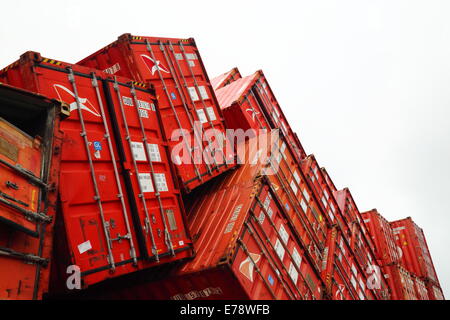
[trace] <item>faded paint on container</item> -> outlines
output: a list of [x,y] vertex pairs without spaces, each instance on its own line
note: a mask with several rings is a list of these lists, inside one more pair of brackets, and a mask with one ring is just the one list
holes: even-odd
[[[231,168],[236,165],[233,150],[225,150],[222,142],[226,141],[223,117],[194,39],[179,39],[132,36],[128,34],[124,34],[116,41],[79,62],[77,64],[102,70],[108,73],[152,84],[155,88],[164,130],[171,152],[177,153],[173,158],[182,189],[188,192]],[[177,151],[178,145],[187,143],[182,153]],[[197,151],[200,147],[202,152],[199,157]],[[187,160],[182,159],[185,151]],[[183,134],[190,136],[183,140]],[[201,134],[209,130],[209,134]]]
[[373,210],[362,213],[365,225],[367,228],[370,234],[375,247],[375,255],[380,265],[392,264],[393,263],[398,263],[400,260],[399,248],[396,244],[394,234],[390,224],[375,208]]
[[228,85],[236,80],[241,79],[242,77],[240,72],[237,67],[235,67],[229,71],[222,74],[216,77],[211,79],[211,83],[214,90],[216,90]]
[[56,206],[62,134],[59,130],[60,117],[68,116],[66,106],[36,94],[8,86],[0,83],[0,118],[2,118],[0,126],[0,136],[3,140],[3,149],[0,153],[0,174],[6,185],[9,181],[9,188],[2,191],[1,198],[5,200],[0,206],[0,300],[21,300],[42,299],[43,295],[48,292],[53,236],[53,228]]
[[54,228],[59,238],[68,240],[55,243],[55,262],[53,271],[52,291],[66,291],[67,267],[75,264],[80,268],[83,287],[158,264],[184,259],[192,255],[191,242],[184,221],[185,213],[174,178],[166,144],[160,126],[154,92],[145,86],[121,77],[114,77],[96,70],[41,57],[39,53],[28,52],[12,67],[0,72],[0,81],[41,93],[51,98],[63,101],[69,105],[70,117],[61,122],[61,129],[64,133],[61,155],[60,180],[61,218]]
[[397,221],[391,222],[391,227],[392,227],[397,245],[400,249],[402,265],[409,271],[424,279],[429,279],[438,285],[439,283],[438,279],[426,241],[423,230],[415,224],[411,218],[407,218]]

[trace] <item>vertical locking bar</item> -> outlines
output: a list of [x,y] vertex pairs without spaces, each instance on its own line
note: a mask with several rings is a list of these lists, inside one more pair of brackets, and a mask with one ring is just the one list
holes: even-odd
[[80,101],[76,84],[75,77],[73,71],[71,67],[67,68],[69,69],[68,79],[72,86],[75,97],[79,118],[81,126],[81,132],[80,134],[83,139],[90,169],[91,176],[95,194],[94,199],[97,203],[107,244],[108,254],[111,271],[114,272],[115,270],[115,263],[112,251],[112,243],[110,235],[109,224],[105,220],[103,208],[99,191],[93,162],[91,154],[89,148],[89,143],[86,130]]
[[[185,60],[188,68],[193,79],[195,88],[198,95],[201,101],[205,111],[205,114],[210,125],[212,130],[216,130],[215,129],[214,125],[208,113],[207,107],[202,95],[200,91],[198,83],[194,73],[188,61],[183,42],[179,41],[179,45]],[[225,167],[228,167],[228,164],[222,148],[221,152],[223,160]],[[215,135],[216,141],[220,141],[217,136],[218,135]],[[215,157],[213,157],[214,161],[217,167],[217,165],[215,159]],[[219,170],[218,166],[216,170]],[[215,93],[211,93],[209,94],[213,94]]]
[[[202,181],[202,177],[195,162],[195,159],[193,154],[192,153],[194,150],[195,145],[191,149],[185,138],[185,134],[182,125],[175,108],[171,100],[166,83],[163,77],[159,68],[157,67],[156,69],[164,90],[166,96],[169,102],[169,104],[175,117],[178,126],[182,135],[182,138],[185,143],[187,149],[190,150],[190,157],[195,170],[196,178],[200,181]],[[154,62],[156,63],[156,58],[153,50],[148,40],[146,38],[145,43],[146,41],[146,47],[150,54]]]
[[148,163],[151,171],[152,177],[155,187],[155,195],[157,198],[161,216],[164,228],[165,240],[166,245],[169,249],[172,256],[175,256],[175,254],[172,242],[171,236],[168,230],[165,215],[164,208],[162,202],[159,188],[157,183],[153,165],[151,158],[151,153],[148,145],[147,138],[143,122],[139,110],[139,101],[138,101],[134,84],[132,84],[131,93],[133,98],[140,127],[142,135],[142,140],[146,154]]
[[[160,49],[164,56],[166,62],[169,67],[171,75],[173,77],[178,94],[181,98],[184,109],[189,121],[190,125],[194,130],[194,136],[199,146],[203,146],[202,140],[200,136],[198,131],[194,127],[194,120],[195,118],[192,113],[194,111],[190,111],[179,83],[179,78],[174,68],[173,62],[170,58],[165,49],[163,44],[160,40],[159,43]],[[212,175],[211,169],[209,163],[206,163],[208,174]],[[208,152],[211,154],[208,143],[206,146]],[[178,62],[175,57],[176,64]]]
[[119,192],[117,196],[121,202],[122,210],[126,226],[128,238],[130,242],[130,254],[134,264],[137,265],[137,257],[133,239],[131,235],[131,230],[126,206],[123,192],[120,180],[115,156],[112,142],[110,134],[109,127],[107,122],[102,99],[100,93],[97,79],[94,73],[92,73],[92,85],[96,91],[96,95],[100,111],[101,116],[105,131],[104,137],[105,137],[107,141],[113,167],[116,184]]
[[156,261],[160,262],[159,261],[159,256],[153,232],[153,228],[151,226],[151,220],[149,215],[146,201],[143,189],[142,183],[139,176],[139,171],[136,159],[133,150],[131,138],[127,119],[125,111],[123,106],[122,99],[118,82],[116,77],[114,77],[114,89],[116,92],[119,103],[121,114],[124,124],[126,135],[125,140],[127,140],[132,157],[133,165],[135,171],[135,175],[138,183],[139,189],[139,198],[141,199],[146,218],[146,229],[150,236],[152,248],[152,252],[155,257]]

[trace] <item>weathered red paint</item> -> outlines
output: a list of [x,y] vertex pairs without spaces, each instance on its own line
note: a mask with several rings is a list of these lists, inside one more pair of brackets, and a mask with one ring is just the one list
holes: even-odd
[[[61,122],[60,127],[64,134],[61,156],[60,177],[61,219],[56,223],[55,231],[61,241],[55,242],[55,262],[52,274],[52,291],[62,291],[66,290],[67,266],[76,264],[81,270],[83,287],[158,264],[184,259],[192,255],[191,242],[184,221],[185,214],[173,172],[156,107],[154,92],[148,88],[124,78],[111,76],[96,70],[41,57],[39,53],[29,52],[6,70],[0,72],[0,81],[30,90],[67,103],[70,109],[70,117]],[[144,147],[147,143],[150,149],[147,154]]]
[[402,266],[410,272],[422,279],[429,279],[439,286],[439,282],[423,231],[410,217],[404,219],[396,221],[390,223],[394,234],[397,245],[400,249]]
[[[189,224],[197,254],[195,258],[172,270],[170,274],[159,281],[146,283],[141,280],[137,283],[118,292],[103,293],[109,297],[118,295],[122,299],[145,299],[149,298],[170,299],[318,299],[322,297],[323,283],[309,251],[309,246],[305,246],[299,233],[296,229],[281,197],[284,191],[280,188],[276,189],[264,165],[245,163],[239,168],[208,184],[206,188],[197,194],[188,215]],[[249,160],[256,154],[249,150]]]
[[430,281],[425,281],[426,286],[429,299],[432,300],[445,300],[445,298],[442,290],[441,287],[435,284]]
[[[66,116],[65,105],[36,94],[8,86],[0,83],[0,119],[0,137],[2,141],[0,149],[0,171],[3,186],[9,181],[10,188],[2,190],[1,198],[17,206],[16,207],[2,203],[0,207],[0,299],[22,300],[41,299],[48,290],[53,237],[53,227],[56,207],[62,133],[58,130],[61,117]],[[26,209],[29,213],[41,213],[50,220],[37,220],[28,214],[26,219],[22,209]],[[20,173],[16,168],[25,169],[28,173]]]
[[384,276],[389,286],[391,293],[391,300],[418,300],[415,287],[414,276],[412,275],[398,263],[394,263],[392,264],[383,266],[382,268]]
[[245,130],[252,129],[259,129],[264,128],[269,130],[278,128],[286,138],[289,145],[298,160],[301,160],[307,155],[297,135],[292,129],[274,95],[263,72],[260,70],[251,75],[231,82],[230,84],[215,91],[221,108],[223,111],[225,122],[228,128]]
[[389,300],[389,292],[387,284],[382,277],[375,265],[363,265],[359,264],[351,247],[346,238],[338,228],[335,227],[329,230],[329,235],[324,253],[324,257],[322,277],[326,284],[328,298],[334,300]]
[[211,79],[211,83],[214,90],[216,90],[228,85],[234,81],[242,78],[242,76],[240,72],[237,67],[235,67],[229,71]]
[[314,155],[310,155],[301,161],[302,170],[307,179],[307,182],[314,193],[330,225],[334,225],[337,224],[343,233],[345,237],[350,237],[351,232],[349,222],[344,218],[333,193],[329,186],[325,177]]
[[375,247],[375,255],[379,264],[383,266],[388,264],[397,263],[400,261],[399,249],[396,244],[394,235],[390,224],[376,209],[372,209],[372,210],[362,213],[365,225],[369,231],[370,235]]
[[430,300],[430,298],[428,294],[428,292],[425,281],[422,280],[416,276],[412,277],[414,278],[416,294],[418,300]]
[[[235,166],[233,159],[234,155],[231,149],[227,153],[219,142],[224,140],[225,129],[221,111],[202,61],[194,39],[179,39],[131,36],[130,34],[124,34],[116,41],[79,62],[78,64],[102,70],[108,73],[144,82],[150,82],[155,88],[164,130],[172,153],[181,142],[181,130],[186,130],[190,133],[190,137],[186,138],[190,145],[184,149],[190,162],[181,161],[175,157],[176,168],[181,187],[187,192]],[[203,161],[197,161],[196,149],[191,148],[195,145],[202,148]],[[201,130],[205,131],[212,128],[211,136],[201,136]],[[194,132],[195,122],[200,122],[199,128]]]

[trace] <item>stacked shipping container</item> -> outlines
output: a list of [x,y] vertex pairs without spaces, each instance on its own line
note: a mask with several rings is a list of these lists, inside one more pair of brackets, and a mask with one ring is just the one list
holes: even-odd
[[[312,245],[311,234],[299,228],[301,219],[293,211],[294,199],[287,194],[287,190],[278,186],[275,170],[267,166],[273,156],[263,154],[257,164],[246,163],[236,170],[226,174],[223,178],[211,181],[192,206],[188,215],[188,224],[192,234],[197,254],[193,260],[173,270],[170,275],[159,281],[148,283],[141,282],[131,287],[113,292],[106,290],[100,297],[127,299],[270,299],[322,299],[323,285],[318,268],[321,258],[311,251]],[[258,152],[250,146],[258,138],[253,138],[249,142],[240,145],[240,158],[245,157],[252,160]],[[272,140],[269,134],[268,143],[281,144],[276,140]],[[321,241],[325,241],[324,237],[319,236]]]
[[442,292],[427,243],[422,229],[416,225],[412,219],[409,217],[404,219],[391,222],[391,226],[394,234],[396,243],[399,248],[401,263],[404,268],[417,277],[416,286],[422,294],[424,285],[425,284],[429,292],[428,296],[437,300],[442,298]]
[[[307,156],[296,134],[291,128],[262,71],[243,78],[236,67],[210,81],[193,39],[138,37],[125,34],[116,41],[74,65],[42,57],[37,52],[27,52],[16,62],[0,71],[0,81],[35,92],[31,93],[0,84],[0,102],[7,101],[0,109],[0,170],[6,184],[0,186],[0,273],[4,275],[11,269],[20,271],[0,279],[1,299],[41,299],[50,288],[50,294],[67,293],[70,271],[80,271],[82,292],[92,298],[151,299],[411,299],[444,299],[423,233],[410,218],[389,223],[375,209],[361,215],[349,190],[338,190],[326,170],[321,168],[313,155]],[[31,126],[30,115],[43,121]],[[60,122],[63,114],[70,116]],[[238,130],[231,134],[226,129]]]
[[[118,40],[79,62],[78,64],[95,68],[113,74],[144,82],[150,82],[155,88],[163,125],[176,166],[181,187],[187,192],[222,173],[235,165],[233,153],[224,150],[225,130],[221,111],[196,45],[194,39],[176,39],[132,36],[124,33]],[[185,143],[183,151],[175,155],[180,138]]]
[[67,243],[55,242],[54,291],[65,290],[68,266],[75,265],[80,268],[83,287],[162,262],[169,262],[189,257],[192,253],[188,232],[185,228],[183,207],[173,175],[168,153],[160,127],[160,120],[157,114],[154,93],[146,87],[124,78],[114,77],[96,70],[41,57],[39,53],[28,52],[9,68],[0,72],[0,80],[63,101],[69,105],[70,117],[59,125],[64,132],[60,169],[62,224],[55,229],[61,232],[60,238],[67,238]]
[[287,141],[294,153],[298,161],[304,158],[306,154],[297,135],[291,128],[268,83],[266,78],[260,69],[252,75],[238,79],[223,87],[215,90],[219,104],[224,113],[225,122],[227,127],[233,129],[241,129],[245,131],[249,129],[279,129],[285,137]]

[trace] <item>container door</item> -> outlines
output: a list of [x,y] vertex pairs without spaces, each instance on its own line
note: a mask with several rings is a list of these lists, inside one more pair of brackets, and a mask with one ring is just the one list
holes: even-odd
[[233,154],[225,155],[223,151],[224,132],[225,132],[220,111],[212,89],[203,68],[195,47],[188,43],[156,40],[145,40],[147,41],[132,46],[134,59],[142,78],[154,84],[160,99],[159,107],[163,121],[166,136],[173,142],[170,146],[174,147],[181,139],[180,130],[185,130],[189,137],[190,146],[186,146],[183,153],[178,155],[180,159],[174,159],[177,166],[178,173],[185,189],[189,190],[222,172],[228,167],[227,161],[233,161]]
[[179,192],[176,187],[171,169],[167,145],[163,138],[160,121],[156,111],[156,102],[148,92],[132,85],[121,85],[115,80],[107,82],[108,89],[112,94],[112,101],[119,132],[123,145],[124,155],[123,159],[133,192],[135,196],[138,214],[138,218],[135,222],[142,231],[145,249],[149,257],[155,261],[159,261],[164,257],[173,260],[188,256],[176,253],[188,250],[191,244],[185,227],[184,210],[179,197]]
[[127,202],[127,197],[117,158],[116,143],[111,129],[109,116],[106,110],[106,103],[102,89],[95,75],[75,73],[70,69],[52,70],[42,68],[41,86],[43,93],[50,97],[67,102],[70,106],[70,117],[61,122],[61,128],[64,132],[60,178],[60,191],[65,230],[73,263],[79,267],[85,284],[89,285],[118,275],[135,271],[137,262],[136,241],[130,220],[130,209]]
[[42,147],[40,137],[33,138],[0,117],[0,221],[20,231],[22,231],[34,237],[38,237],[36,223],[49,220],[45,213],[39,212],[40,207],[41,193],[46,185],[41,181],[42,167]]

